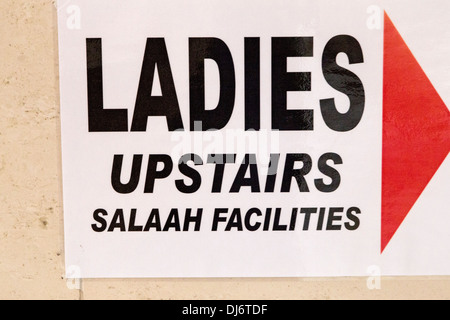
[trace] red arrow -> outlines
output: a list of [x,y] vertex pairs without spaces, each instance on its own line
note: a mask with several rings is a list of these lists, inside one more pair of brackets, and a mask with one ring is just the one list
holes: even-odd
[[384,105],[383,128],[382,221],[381,249],[382,253],[450,151],[450,112],[411,52],[386,13],[385,15],[384,66]]

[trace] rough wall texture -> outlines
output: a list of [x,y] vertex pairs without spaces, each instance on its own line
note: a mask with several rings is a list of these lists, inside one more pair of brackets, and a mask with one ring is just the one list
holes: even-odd
[[450,299],[450,278],[382,278],[381,290],[368,290],[365,278],[337,279],[282,279],[142,280],[83,280],[81,290],[70,290],[64,278],[64,252],[59,124],[58,67],[56,24],[56,10],[51,0],[1,0],[0,6],[0,120],[0,299],[204,299],[348,299],[359,298],[378,299],[433,298]]

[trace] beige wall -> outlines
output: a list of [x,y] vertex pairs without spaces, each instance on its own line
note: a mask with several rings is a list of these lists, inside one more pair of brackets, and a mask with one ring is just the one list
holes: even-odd
[[0,299],[102,299],[106,298],[173,299],[340,299],[348,298],[391,299],[439,298],[450,299],[450,277],[432,278],[382,278],[382,290],[368,290],[365,278],[327,279],[285,279],[141,280],[83,280],[81,290],[69,290],[64,277],[64,263],[59,118],[56,25],[56,11],[51,0],[0,0],[0,9],[0,204]]

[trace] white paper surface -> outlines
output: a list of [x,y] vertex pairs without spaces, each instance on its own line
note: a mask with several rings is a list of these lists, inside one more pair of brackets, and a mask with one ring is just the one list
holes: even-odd
[[[373,1],[286,1],[226,0],[161,1],[153,0],[74,0],[58,2],[59,31],[66,260],[67,270],[78,269],[82,278],[127,277],[280,277],[367,276],[372,265],[378,267],[383,274],[401,275],[418,274],[448,274],[450,270],[448,247],[450,240],[442,222],[448,220],[449,165],[446,161],[383,255],[380,254],[383,84],[383,9],[380,10],[380,29],[372,9]],[[235,105],[231,119],[223,130],[202,133],[189,131],[190,117],[189,38],[218,38],[227,44],[233,58],[236,81]],[[149,117],[146,132],[130,132],[132,124],[147,38],[164,38],[167,49],[185,132],[169,132],[166,117]],[[272,131],[272,41],[273,37],[314,37],[313,57],[287,58],[287,72],[311,72],[311,91],[287,93],[288,110],[310,109],[314,111],[314,131]],[[338,56],[337,63],[357,75],[364,86],[366,102],[362,119],[355,129],[345,132],[330,130],[321,115],[320,100],[334,98],[340,112],[348,112],[349,98],[329,85],[323,75],[322,56],[327,43],[337,35],[349,35],[358,41],[363,51],[364,63],[350,64],[345,53]],[[102,38],[103,97],[105,109],[128,109],[128,132],[89,132],[86,43],[87,38]],[[420,51],[416,35],[408,31],[410,25],[422,19],[442,49],[449,51],[446,34],[450,22],[446,19],[439,20],[439,27],[430,22],[430,16],[418,16],[422,1],[408,1],[408,8],[390,2],[383,4],[392,11],[392,16],[406,41],[418,55],[444,100],[450,99],[446,70],[450,68],[447,58],[435,69],[426,49]],[[179,209],[182,229],[186,208],[203,209],[200,231],[176,232],[173,228],[167,232],[121,232],[119,227],[112,232],[94,232],[92,225],[101,225],[93,216],[98,208],[107,211],[108,228],[117,209],[122,209],[128,230],[130,213],[136,209],[136,225],[145,226],[152,210],[158,208],[163,227],[172,209]],[[229,213],[221,215],[229,219],[234,208],[241,208],[243,218],[250,208],[259,208],[264,215],[267,208],[272,208],[272,230],[275,208],[281,208],[280,224],[289,226],[293,208],[319,208],[312,216],[308,230],[304,230],[305,214],[298,214],[294,231],[272,231],[224,230],[228,222],[220,222],[218,231],[212,231],[216,208],[228,208]],[[261,107],[261,131],[245,133],[245,57],[244,38],[260,37]],[[310,192],[300,192],[293,178],[290,193],[280,193],[286,154],[308,154],[314,163],[311,172],[305,176]],[[120,194],[112,187],[111,178],[114,155],[124,155],[122,182],[129,180],[133,155],[144,155],[138,188],[130,194]],[[183,194],[176,189],[175,180],[186,179],[178,170],[180,155],[196,152],[205,164],[194,167],[202,177],[201,189],[192,194]],[[250,187],[243,187],[239,193],[229,193],[245,153],[257,154],[261,192],[250,192]],[[156,180],[154,193],[144,193],[148,155],[169,154],[174,162],[173,172],[168,178]],[[344,164],[331,166],[339,172],[341,183],[336,191],[326,194],[315,187],[316,178],[331,183],[318,167],[318,158],[327,153],[335,153],[342,158]],[[212,110],[217,103],[220,92],[219,70],[213,60],[206,60],[205,84],[206,104]],[[208,154],[237,154],[236,164],[226,164],[221,193],[211,193],[215,166],[207,163]],[[342,219],[334,222],[342,230],[326,230],[328,221],[326,216],[322,230],[317,230],[320,208],[343,208]],[[281,154],[274,192],[263,193],[267,177],[267,160],[270,154]],[[345,223],[354,224],[345,214],[352,207],[360,209],[358,229],[346,230]],[[449,8],[443,1],[434,1],[428,13],[442,17],[439,7]],[[441,243],[436,254],[427,249],[431,238]],[[162,92],[157,78],[150,95],[158,96]],[[413,230],[422,229],[424,221],[430,225],[426,234]],[[264,218],[253,215],[252,223],[264,223]]]

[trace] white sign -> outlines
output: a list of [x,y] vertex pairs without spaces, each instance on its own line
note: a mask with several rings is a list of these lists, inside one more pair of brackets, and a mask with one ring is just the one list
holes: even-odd
[[[395,78],[389,41],[404,44],[380,5],[369,1],[340,1],[173,0],[74,0],[58,2],[66,259],[67,267],[76,266],[83,278],[112,277],[263,277],[367,276],[373,266],[378,266],[384,274],[450,274],[449,237],[441,238],[447,254],[440,268],[395,258],[399,253],[418,248],[395,246],[393,236],[433,175],[411,183],[421,190],[416,197],[401,188],[398,192],[400,162],[392,168],[383,164],[394,157],[401,135],[394,126],[399,115],[390,116],[391,96],[401,97],[401,81],[395,80],[399,91],[386,91],[386,81]],[[449,129],[436,133],[442,138],[443,152],[434,154],[433,174],[449,153]],[[445,203],[449,183],[444,181],[444,195],[428,190],[428,197],[435,203]],[[449,124],[447,107],[430,99],[430,104],[436,102],[441,126]],[[390,211],[393,203],[404,205],[404,217]],[[449,176],[448,160],[442,174]],[[402,193],[402,201],[389,196]]]

